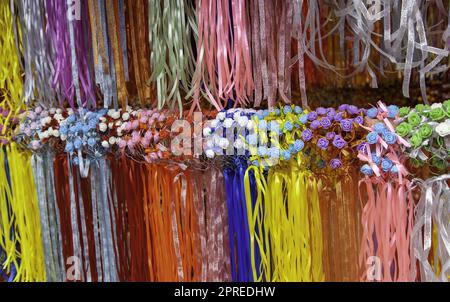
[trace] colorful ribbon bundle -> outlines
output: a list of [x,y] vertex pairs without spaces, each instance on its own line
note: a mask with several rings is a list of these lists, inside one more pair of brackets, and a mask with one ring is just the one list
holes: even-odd
[[[440,1],[339,1],[149,0],[37,0],[0,0],[0,192],[0,281],[236,281],[240,282],[279,281],[448,281],[450,277],[450,175],[450,101],[446,100],[450,29],[450,6]],[[389,99],[390,105],[366,96],[366,92],[385,94],[389,89],[401,91],[406,100]],[[361,100],[337,105],[334,100],[348,97]],[[439,90],[430,89],[437,81]]]

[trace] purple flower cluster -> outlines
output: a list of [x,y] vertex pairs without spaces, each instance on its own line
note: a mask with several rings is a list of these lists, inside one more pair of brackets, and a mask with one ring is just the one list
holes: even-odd
[[[307,129],[302,132],[301,137],[305,143],[310,141],[310,146],[323,151],[330,150],[330,156],[339,152],[350,145],[346,139],[347,133],[351,133],[357,127],[364,124],[364,116],[366,115],[366,111],[353,105],[343,104],[337,109],[320,107],[304,116],[306,128]],[[330,169],[337,169],[342,167],[343,163],[339,155],[329,161],[324,158],[322,159],[325,163],[328,162]]]

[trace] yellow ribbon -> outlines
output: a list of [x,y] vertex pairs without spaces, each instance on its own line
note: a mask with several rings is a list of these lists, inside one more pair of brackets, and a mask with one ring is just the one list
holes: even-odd
[[[284,165],[270,169],[266,180],[261,169],[251,166],[247,170],[244,182],[245,187],[251,245],[252,261],[252,267],[255,281],[271,281],[275,282],[294,281],[324,281],[324,273],[322,259],[323,252],[322,231],[317,181],[309,171],[302,169],[301,161],[299,157]],[[250,184],[250,172],[253,172],[257,186],[257,196],[255,205],[252,207]],[[258,273],[255,261],[255,241],[261,255],[261,276],[257,279]]]
[[[7,131],[9,127],[7,127],[9,122],[12,117],[17,115],[23,106],[21,99],[23,83],[22,78],[22,71],[17,54],[17,50],[16,45],[13,26],[13,20],[9,4],[11,1],[1,0],[0,3],[0,28],[2,29],[0,33],[0,87],[0,106],[4,109],[8,108],[10,110],[8,115],[5,117],[0,114],[0,123],[3,127],[1,134],[2,136],[9,135]],[[17,34],[20,36],[20,32]],[[20,42],[20,37],[18,39]]]
[[[7,257],[2,268],[6,273],[10,273],[10,268],[13,263],[17,269],[17,274],[13,281],[29,282],[28,281],[46,281],[43,245],[41,234],[41,228],[38,204],[34,180],[32,176],[31,161],[30,155],[19,151],[15,143],[13,143],[0,150],[0,163],[2,163],[0,170],[0,209],[0,244],[2,249],[6,251]],[[8,159],[9,171],[11,185],[9,184],[4,163],[6,155]],[[14,228],[14,236],[11,236],[11,228]]]

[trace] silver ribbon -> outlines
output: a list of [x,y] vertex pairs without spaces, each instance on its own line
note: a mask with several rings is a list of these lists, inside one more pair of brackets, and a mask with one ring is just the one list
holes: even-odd
[[[113,208],[112,200],[110,190],[110,183],[111,173],[110,168],[103,156],[97,162],[90,174],[91,178],[91,196],[93,212],[94,234],[96,251],[97,267],[99,281],[110,282],[118,282],[118,277],[117,264],[116,259],[117,249],[115,235],[115,222],[112,214]],[[100,268],[100,263],[102,264]]]
[[[24,58],[23,63],[25,74],[23,90],[23,99],[27,104],[37,99],[45,106],[49,107],[54,105],[56,100],[56,93],[52,87],[52,77],[54,70],[53,62],[54,52],[45,36],[45,24],[46,16],[44,0],[22,0],[14,2],[17,4],[17,12],[21,29],[22,41],[22,54]],[[13,26],[17,26],[15,21]]]
[[[425,180],[417,179],[413,180],[411,190],[418,186],[421,190],[421,197],[415,209],[415,223],[411,237],[412,273],[414,279],[417,273],[415,263],[418,262],[421,281],[433,282],[440,281],[445,282],[449,281],[450,271],[450,189],[448,183],[450,177],[450,173]],[[436,245],[436,250],[433,250],[434,257],[433,266],[429,262],[429,254],[432,247],[433,233],[433,224],[437,230]],[[438,273],[440,263],[440,275]]]
[[50,151],[45,151],[42,153],[35,153],[32,157],[32,167],[36,186],[40,216],[41,218],[42,234],[44,246],[46,269],[47,282],[64,282],[66,276],[64,264],[64,259],[62,251],[62,242],[60,225],[59,210],[56,201],[53,165],[54,154]]
[[[79,260],[80,267],[84,267],[83,262],[80,239],[79,235],[78,216],[77,206],[75,197],[74,186],[70,156],[68,154],[67,164],[69,181],[70,199],[70,206],[71,220],[72,234],[74,257]],[[80,274],[81,279],[83,279],[79,281],[84,281],[84,274]]]

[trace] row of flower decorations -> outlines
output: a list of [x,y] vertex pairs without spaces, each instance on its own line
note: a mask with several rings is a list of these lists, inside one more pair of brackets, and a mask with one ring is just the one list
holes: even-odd
[[[219,112],[212,118],[204,114],[203,141],[205,158],[211,159],[224,155],[243,155],[249,158],[251,164],[267,168],[306,156],[308,168],[318,171],[326,169],[336,170],[358,158],[364,162],[360,171],[367,175],[385,176],[389,174],[406,173],[399,158],[407,155],[415,166],[429,164],[435,172],[448,170],[450,154],[450,100],[428,106],[420,104],[413,108],[407,107],[388,106],[381,102],[368,109],[345,104],[335,108],[318,108],[314,110],[307,110],[295,105],[285,105],[269,110],[241,109],[237,108]],[[111,152],[126,152],[130,155],[149,162],[165,159],[177,160],[170,148],[171,140],[181,131],[172,131],[171,127],[180,114],[167,111],[128,108],[122,109],[102,109],[91,111],[54,108],[46,109],[39,106],[32,110],[24,111],[11,120],[9,127],[13,133],[12,140],[35,151],[49,146],[72,155],[74,165],[87,156],[94,159]],[[8,109],[3,107],[1,114],[9,114]]]

